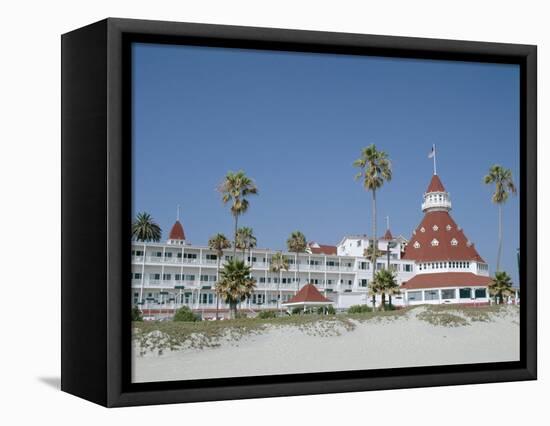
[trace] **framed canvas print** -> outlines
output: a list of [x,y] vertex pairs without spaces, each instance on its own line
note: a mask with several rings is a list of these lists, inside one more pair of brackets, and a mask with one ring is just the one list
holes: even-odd
[[62,36],[62,390],[106,406],[120,406],[536,379],[536,46],[118,19],[107,19]]

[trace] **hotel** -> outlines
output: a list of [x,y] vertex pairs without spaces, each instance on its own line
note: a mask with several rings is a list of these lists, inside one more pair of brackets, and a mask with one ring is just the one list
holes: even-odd
[[[262,310],[280,308],[307,284],[312,284],[340,311],[355,305],[372,303],[368,293],[373,267],[379,270],[388,268],[394,272],[402,294],[393,297],[393,303],[400,306],[449,303],[472,304],[489,304],[488,285],[490,281],[488,264],[483,260],[472,243],[450,215],[451,200],[439,177],[435,173],[423,197],[422,208],[424,217],[409,239],[400,236],[394,237],[389,229],[379,240],[379,248],[384,254],[378,258],[375,266],[363,256],[371,240],[365,235],[347,235],[335,246],[309,242],[305,253],[285,253],[290,268],[277,273],[270,271],[271,258],[279,251],[266,249],[253,249],[245,252],[237,251],[237,257],[250,265],[256,285],[253,295],[238,306],[241,311],[252,314]],[[181,223],[178,219],[173,226],[165,243],[132,242],[132,269],[131,273],[132,303],[140,308],[145,316],[159,317],[168,316],[185,304],[206,319],[215,318],[217,310],[220,317],[228,317],[229,306],[217,298],[214,288],[217,280],[218,266],[233,257],[233,249],[226,250],[220,260],[209,247],[190,244],[187,240]],[[376,303],[380,303],[380,297],[376,297]]]

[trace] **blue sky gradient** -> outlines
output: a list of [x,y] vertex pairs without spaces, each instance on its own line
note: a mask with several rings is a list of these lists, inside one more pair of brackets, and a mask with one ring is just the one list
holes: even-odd
[[[133,149],[134,163],[133,212],[149,211],[162,228],[164,239],[175,219],[177,205],[181,204],[181,219],[189,242],[205,245],[210,236],[219,232],[232,236],[232,218],[227,207],[223,206],[216,188],[227,171],[242,169],[257,182],[261,195],[251,198],[249,211],[240,222],[254,229],[260,247],[282,249],[290,232],[301,229],[309,240],[335,245],[345,234],[371,234],[370,196],[354,178],[353,162],[360,154],[361,148],[372,143],[389,154],[393,165],[393,178],[378,194],[378,234],[385,232],[385,216],[389,215],[392,232],[408,238],[423,216],[419,205],[432,175],[432,161],[426,157],[434,142],[437,146],[437,172],[451,195],[454,218],[494,271],[497,247],[497,208],[490,201],[492,188],[481,183],[491,164],[498,163],[510,168],[519,187],[519,66],[509,65],[248,50],[144,44],[133,45]],[[504,207],[504,243],[502,264],[517,284],[516,249],[519,245],[519,197],[512,197]]]

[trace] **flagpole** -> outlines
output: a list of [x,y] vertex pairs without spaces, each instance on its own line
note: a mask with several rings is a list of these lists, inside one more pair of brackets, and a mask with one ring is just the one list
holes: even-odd
[[433,163],[434,175],[437,175],[436,162],[436,148],[434,143],[433,146]]

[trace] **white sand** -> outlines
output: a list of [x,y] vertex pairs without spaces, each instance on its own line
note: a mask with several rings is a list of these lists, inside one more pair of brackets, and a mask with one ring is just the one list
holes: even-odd
[[161,355],[150,352],[142,356],[135,350],[133,366],[133,382],[142,382],[299,373],[454,364],[494,362],[519,360],[519,316],[517,308],[511,307],[507,315],[495,317],[489,322],[472,322],[468,325],[454,327],[434,326],[415,317],[423,308],[414,309],[406,316],[391,320],[356,322],[356,328],[351,331],[341,330],[341,335],[325,337],[311,335],[295,327],[275,328],[261,334],[245,337],[236,342],[226,342],[220,347],[215,348],[168,351]]

